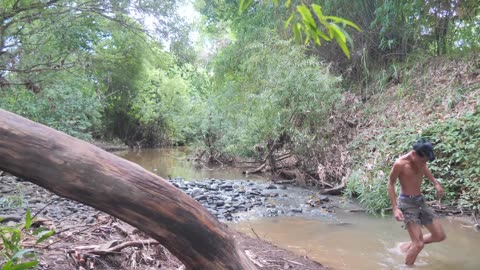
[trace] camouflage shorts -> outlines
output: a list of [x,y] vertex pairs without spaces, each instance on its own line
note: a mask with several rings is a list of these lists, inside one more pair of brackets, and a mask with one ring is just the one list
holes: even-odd
[[406,226],[410,222],[414,222],[417,224],[426,225],[431,224],[433,220],[436,216],[432,209],[426,205],[423,195],[411,196],[400,195],[398,198],[398,208],[402,211],[404,218],[404,222]]

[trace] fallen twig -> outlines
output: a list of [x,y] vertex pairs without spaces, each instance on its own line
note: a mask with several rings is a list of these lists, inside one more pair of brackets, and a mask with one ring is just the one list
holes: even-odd
[[90,226],[92,227],[88,227],[73,233],[72,234],[68,236],[63,238],[59,238],[59,239],[53,242],[46,246],[45,247],[45,248],[49,248],[52,245],[65,240],[68,239],[73,236],[79,233],[86,231],[95,227],[98,227],[96,226]]
[[56,201],[52,200],[39,210],[32,216],[32,220],[35,219],[36,216],[40,213],[47,207],[54,203]]
[[102,245],[80,246],[73,248],[75,249],[69,252],[72,252],[80,250],[85,250],[87,253],[97,255],[105,255],[119,252],[123,249],[129,247],[142,247],[148,245],[158,245],[159,243],[155,240],[138,240],[136,241],[130,241],[126,242],[107,248],[101,248],[106,245]]
[[294,261],[285,259],[284,260],[293,264],[299,265],[302,266],[306,266],[304,264]]
[[256,260],[257,256],[256,256],[249,250],[245,250],[245,253],[247,256],[253,263],[261,268],[263,267],[263,264]]
[[255,232],[253,228],[250,228],[257,238],[260,239],[260,238],[256,232]]

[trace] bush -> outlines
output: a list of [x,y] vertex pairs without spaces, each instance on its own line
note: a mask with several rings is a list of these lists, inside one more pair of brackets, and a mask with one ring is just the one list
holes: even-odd
[[[437,159],[428,165],[433,174],[441,183],[446,193],[445,202],[461,207],[472,209],[478,213],[480,206],[480,150],[480,139],[478,135],[480,128],[480,107],[477,107],[476,111],[459,118],[453,118],[446,121],[438,121],[429,126],[424,130],[419,132],[411,128],[407,128],[392,130],[386,130],[374,140],[369,142],[356,142],[350,146],[356,150],[350,152],[358,153],[355,158],[357,162],[348,179],[345,195],[352,197],[358,196],[362,204],[371,212],[382,212],[390,204],[386,188],[389,173],[391,167],[398,156],[411,150],[411,144],[421,137],[428,139],[434,143]],[[422,186],[422,190],[428,200],[433,200],[436,194],[433,186],[427,179]]]
[[480,127],[480,107],[477,107],[477,111],[460,118],[453,118],[441,123],[433,125],[424,132],[423,136],[429,139],[434,143],[437,155],[437,159],[429,166],[433,174],[440,180],[446,191],[447,200],[458,203],[459,206],[473,209],[477,211],[480,209],[480,141],[479,133]]
[[66,133],[70,135],[81,139],[88,140],[92,138],[91,133],[94,129],[94,127],[99,125],[101,117],[102,103],[96,93],[65,85],[53,85],[36,94],[28,90],[17,88],[8,89],[0,92],[0,107],[7,110],[48,126]]
[[356,170],[349,175],[345,191],[345,195],[352,197],[357,197],[362,205],[371,213],[375,213],[380,212],[382,215],[390,208],[391,204],[387,192],[387,181],[386,175],[382,170],[375,171],[373,176],[361,170]]

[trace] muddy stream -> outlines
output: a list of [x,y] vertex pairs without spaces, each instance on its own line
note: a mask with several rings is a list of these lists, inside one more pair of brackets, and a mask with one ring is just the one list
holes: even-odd
[[[256,237],[256,235],[277,245],[318,261],[332,269],[356,269],[360,270],[381,269],[406,269],[403,265],[403,257],[396,247],[399,242],[408,241],[408,233],[391,216],[381,217],[346,211],[360,206],[355,203],[339,197],[331,199],[335,205],[322,208],[315,208],[305,205],[306,200],[316,192],[297,188],[288,188],[285,192],[289,197],[272,199],[272,203],[285,204],[283,209],[279,204],[277,214],[273,216],[265,215],[265,211],[252,210],[241,214],[241,218],[228,224],[240,231]],[[436,270],[446,270],[455,269],[476,270],[480,269],[480,233],[457,220],[450,218],[442,218],[441,221],[447,233],[447,239],[439,244],[427,245],[418,258],[415,269]],[[241,173],[241,169],[229,168],[210,168],[194,166],[187,158],[189,151],[183,147],[173,149],[151,149],[138,152],[119,152],[118,155],[136,163],[164,178],[183,178],[186,182],[194,180],[213,179],[264,181],[269,180],[256,175],[246,177]],[[294,209],[304,209],[299,211]]]

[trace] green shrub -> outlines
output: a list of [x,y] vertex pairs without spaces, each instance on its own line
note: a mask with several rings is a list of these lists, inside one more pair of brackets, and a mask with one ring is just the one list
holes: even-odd
[[34,268],[38,265],[38,261],[36,258],[34,249],[30,248],[25,248],[21,245],[25,234],[35,237],[36,239],[35,245],[44,241],[53,235],[54,231],[46,229],[42,227],[32,230],[31,227],[33,220],[30,210],[27,210],[26,215],[25,223],[12,227],[4,226],[0,226],[0,237],[3,243],[3,249],[0,250],[0,256],[3,266],[1,264],[2,270],[22,270]]
[[[478,213],[480,206],[480,139],[479,135],[480,127],[480,110],[478,106],[476,111],[461,117],[433,123],[421,132],[411,128],[398,128],[394,130],[385,130],[373,140],[368,142],[358,141],[351,144],[352,152],[357,153],[355,157],[356,164],[353,171],[349,176],[345,193],[348,197],[359,197],[361,203],[371,212],[382,212],[390,204],[386,188],[390,170],[397,157],[411,150],[411,144],[421,137],[425,138],[433,142],[437,159],[427,164],[436,179],[440,181],[445,191],[446,196],[443,202],[463,208],[472,209]],[[435,190],[431,182],[427,180],[422,183],[422,191],[428,200],[434,200],[436,196]]]
[[480,107],[474,112],[460,118],[453,118],[441,123],[434,124],[424,132],[423,136],[431,140],[434,144],[437,155],[437,159],[430,166],[432,173],[440,180],[446,191],[446,199],[452,202],[456,202],[459,206],[473,209],[478,211],[480,208],[480,141],[479,133],[480,129]]
[[387,174],[381,170],[375,171],[368,173],[362,170],[355,170],[348,176],[345,193],[343,193],[349,197],[357,197],[359,201],[366,209],[370,213],[378,213],[383,214],[391,208],[391,204],[387,192]]
[[94,127],[99,125],[101,117],[100,111],[104,108],[99,98],[96,94],[85,89],[78,89],[73,86],[63,85],[53,85],[37,94],[25,89],[15,88],[0,91],[0,108],[2,108],[53,128],[61,131],[78,138],[88,140],[92,138],[91,133]]

